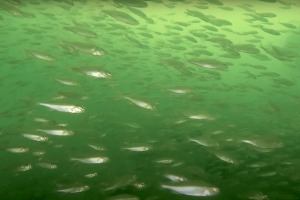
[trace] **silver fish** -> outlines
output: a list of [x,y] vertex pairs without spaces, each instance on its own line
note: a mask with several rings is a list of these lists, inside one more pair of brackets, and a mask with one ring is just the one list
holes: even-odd
[[89,186],[85,185],[84,186],[74,187],[63,189],[57,190],[57,192],[66,193],[78,193],[83,192],[89,189]]
[[205,184],[199,184],[191,182],[180,182],[178,183],[171,184],[169,185],[163,184],[162,187],[173,191],[174,192],[185,195],[192,196],[214,196],[218,194],[219,193],[219,189],[216,187],[212,186],[208,186]]
[[34,50],[26,50],[27,53],[32,56],[38,59],[44,60],[47,61],[55,61],[56,59],[56,58],[48,53],[42,51]]
[[144,146],[138,146],[136,147],[132,147],[122,148],[124,149],[137,152],[141,152],[150,150],[150,147]]
[[124,96],[124,98],[128,100],[138,106],[149,110],[154,110],[155,108],[155,107],[146,102],[127,96]]
[[59,136],[66,136],[73,135],[73,132],[72,131],[62,130],[57,129],[47,130],[41,129],[37,129],[37,130],[47,134]]
[[82,163],[93,164],[97,164],[104,163],[108,162],[108,158],[106,157],[90,157],[88,158],[71,158],[72,161],[78,161]]
[[5,150],[12,153],[24,153],[28,151],[30,149],[26,148],[9,148]]
[[50,108],[50,109],[55,110],[61,112],[76,113],[80,113],[84,112],[84,108],[79,106],[71,105],[63,105],[53,104],[43,103],[39,103],[39,105]]
[[36,141],[43,142],[47,141],[49,139],[47,137],[39,136],[40,135],[27,134],[23,134],[24,137],[29,139],[32,140]]

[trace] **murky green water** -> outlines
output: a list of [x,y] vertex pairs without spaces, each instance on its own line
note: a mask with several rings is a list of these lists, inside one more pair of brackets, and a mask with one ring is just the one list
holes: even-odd
[[152,200],[219,199],[289,200],[300,199],[299,148],[300,116],[299,71],[300,35],[300,3],[295,0],[254,0],[250,1],[218,0],[163,0],[144,1],[140,0],[116,0],[112,1],[80,0],[2,0],[0,4],[0,85],[1,91],[0,128],[0,199],[67,199]]

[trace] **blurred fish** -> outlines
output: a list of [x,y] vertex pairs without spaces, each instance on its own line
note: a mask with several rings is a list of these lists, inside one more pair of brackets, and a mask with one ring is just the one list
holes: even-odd
[[91,164],[99,164],[108,162],[108,158],[106,157],[90,157],[86,158],[71,158],[71,161],[78,161],[82,163]]
[[146,146],[134,146],[132,147],[127,147],[122,149],[124,149],[136,152],[141,152],[150,150],[150,147]]
[[50,54],[43,51],[33,50],[25,50],[28,54],[35,58],[47,61],[55,61],[56,59],[55,57]]
[[36,165],[43,168],[50,169],[57,169],[57,165],[52,164],[48,163],[44,163],[40,162],[42,163],[37,163]]
[[63,193],[78,193],[82,192],[87,191],[90,187],[86,185],[82,186],[76,187],[73,187],[64,189],[60,189],[56,191],[58,192]]
[[110,78],[112,76],[111,73],[105,70],[100,68],[101,67],[88,66],[85,66],[81,67],[73,67],[72,69],[75,71],[77,71],[81,73],[86,74],[88,76],[96,78]]
[[102,56],[106,54],[107,52],[98,46],[92,43],[81,42],[77,42],[71,41],[62,40],[61,44],[62,48],[63,48],[69,51],[70,52],[77,52],[94,55],[97,56]]
[[98,37],[97,33],[94,32],[86,28],[74,26],[69,26],[71,27],[64,27],[64,29],[66,29],[76,34],[90,38],[96,38]]
[[43,136],[31,134],[23,134],[24,137],[29,139],[32,140],[42,142],[44,142],[48,140],[48,138]]
[[13,153],[24,153],[28,151],[30,149],[26,148],[7,148],[6,151]]
[[146,102],[132,97],[126,96],[123,97],[128,100],[138,106],[142,108],[144,108],[150,110],[155,110],[155,107],[150,104]]
[[61,130],[51,129],[53,130],[49,129],[48,130],[42,129],[37,129],[37,131],[40,131],[47,134],[59,136],[66,136],[73,135],[73,131]]
[[101,11],[120,21],[127,24],[132,25],[137,25],[140,23],[137,20],[128,14],[127,13],[115,10],[103,10]]

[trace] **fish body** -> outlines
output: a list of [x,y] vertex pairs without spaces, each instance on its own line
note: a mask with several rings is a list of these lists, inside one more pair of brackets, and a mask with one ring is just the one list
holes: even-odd
[[199,185],[195,185],[191,184],[192,185],[186,184],[180,185],[164,185],[163,183],[162,188],[163,188],[171,190],[174,192],[185,195],[192,196],[214,196],[218,194],[219,193],[219,189],[215,187],[203,186]]
[[88,158],[71,158],[72,161],[78,161],[82,163],[91,164],[97,164],[104,163],[108,161],[108,158],[106,157],[90,157]]
[[42,51],[34,50],[26,50],[27,53],[33,57],[41,60],[49,61],[51,62],[56,60],[56,58],[50,54]]
[[124,96],[124,98],[128,100],[138,106],[149,110],[154,110],[155,108],[155,107],[146,102],[133,98],[132,98],[128,96]]
[[64,49],[68,49],[71,52],[78,52],[92,55],[97,56],[102,56],[106,54],[106,51],[98,46],[92,43],[81,42],[65,41],[66,40],[62,41],[62,46]]
[[85,185],[86,186],[75,187],[63,189],[57,190],[57,192],[66,193],[76,193],[83,192],[89,189],[89,186]]
[[47,134],[59,136],[68,136],[73,134],[73,133],[72,131],[62,130],[54,130],[56,129],[51,130],[37,129],[37,130]]
[[80,113],[84,112],[84,108],[79,106],[69,105],[63,105],[53,104],[43,103],[39,103],[39,105],[50,108],[50,109],[55,110],[60,112],[75,113]]

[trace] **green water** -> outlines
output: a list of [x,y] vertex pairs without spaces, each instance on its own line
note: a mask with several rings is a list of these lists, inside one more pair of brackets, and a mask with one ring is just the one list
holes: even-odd
[[153,1],[131,0],[98,1],[92,0],[4,0],[0,2],[0,117],[0,200],[27,199],[62,199],[157,200],[213,199],[230,200],[238,199],[271,200],[300,199],[299,148],[300,116],[299,71],[300,37],[300,3],[296,0],[198,0],[157,0]]

